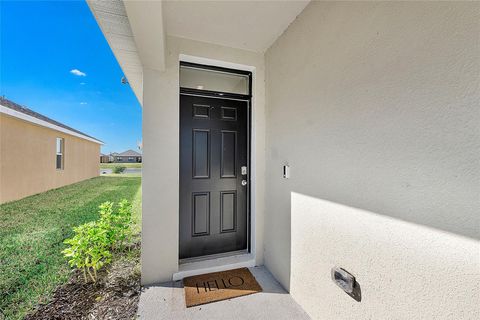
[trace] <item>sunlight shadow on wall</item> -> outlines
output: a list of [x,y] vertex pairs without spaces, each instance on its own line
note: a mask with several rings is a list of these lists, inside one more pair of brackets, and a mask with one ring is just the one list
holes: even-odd
[[[407,318],[407,313],[417,318],[442,318],[446,312],[453,314],[458,318],[467,318],[476,313],[480,313],[480,308],[473,302],[480,300],[480,290],[478,286],[480,279],[480,241],[425,226],[404,221],[302,194],[291,192],[291,269],[290,290],[292,295],[312,316],[330,319],[336,318],[346,319],[353,314],[358,318],[370,318],[383,319],[400,317]],[[362,287],[362,300],[359,304],[334,284],[330,275],[330,269],[334,266],[342,267],[354,275]]]

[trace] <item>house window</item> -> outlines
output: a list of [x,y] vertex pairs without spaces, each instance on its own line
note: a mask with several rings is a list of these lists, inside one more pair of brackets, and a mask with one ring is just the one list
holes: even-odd
[[121,157],[117,157],[117,161],[122,161],[122,158]]
[[128,157],[128,161],[134,161],[134,158],[132,157]]
[[56,138],[56,169],[63,170],[64,168],[64,139],[62,138]]
[[219,70],[214,70],[211,68],[205,69],[200,66],[195,66],[195,65],[183,62],[180,67],[180,87],[184,88],[211,91],[246,95],[250,94],[249,85],[249,72],[242,72],[242,74],[234,73],[221,68],[214,68]]

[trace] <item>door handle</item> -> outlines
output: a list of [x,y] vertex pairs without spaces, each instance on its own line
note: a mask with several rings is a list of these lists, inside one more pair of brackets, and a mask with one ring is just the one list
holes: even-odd
[[241,183],[242,186],[246,186],[247,184],[247,180],[242,180]]

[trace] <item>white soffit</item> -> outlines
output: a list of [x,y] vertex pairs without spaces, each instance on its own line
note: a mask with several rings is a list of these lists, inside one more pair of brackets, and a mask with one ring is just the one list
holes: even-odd
[[140,1],[123,1],[140,58],[144,67],[159,71],[165,70],[165,39],[163,21],[162,1]]
[[131,87],[140,103],[142,104],[143,90],[143,69],[128,17],[122,0],[86,0],[89,6],[108,43],[121,67]]
[[268,1],[163,1],[163,6],[166,34],[235,48],[258,52],[265,52],[305,7],[310,2],[305,0],[293,1],[276,0]]

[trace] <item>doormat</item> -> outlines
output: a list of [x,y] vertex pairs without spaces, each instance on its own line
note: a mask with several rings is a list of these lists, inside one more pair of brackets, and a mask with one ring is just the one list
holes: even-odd
[[248,269],[249,268],[241,268],[237,269],[200,275],[184,278],[183,281],[185,293],[186,306],[190,307],[199,305],[228,299],[260,292],[263,291],[261,287]]

